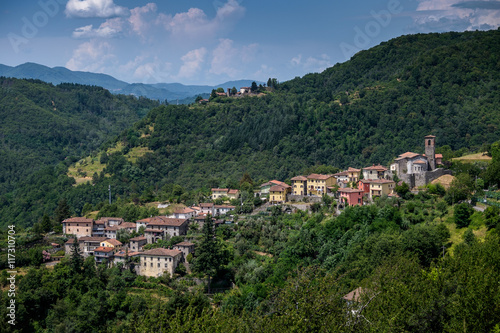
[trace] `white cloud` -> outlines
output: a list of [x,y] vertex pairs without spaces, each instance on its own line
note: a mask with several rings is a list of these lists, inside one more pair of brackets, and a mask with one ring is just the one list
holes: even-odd
[[330,57],[326,54],[322,54],[318,58],[312,57],[308,57],[303,65],[304,69],[308,71],[315,72],[321,72],[327,68],[332,66],[330,61]]
[[168,82],[172,77],[171,72],[172,68],[172,64],[159,59],[160,58],[155,57],[153,61],[148,62],[138,65],[135,69],[133,74],[133,78],[139,80],[139,82],[152,83]]
[[105,72],[107,67],[109,66],[109,62],[115,59],[115,57],[112,53],[112,48],[110,44],[106,42],[99,42],[92,40],[93,41],[86,42],[78,46],[78,48],[74,50],[72,58],[66,63],[66,67],[71,70],[95,72]]
[[210,73],[218,75],[226,75],[232,78],[236,78],[242,73],[246,66],[254,60],[256,52],[258,48],[258,44],[252,44],[243,46],[238,48],[234,46],[233,47],[234,41],[229,39],[219,39],[219,43],[212,53],[211,67],[209,71]]
[[294,67],[300,67],[309,72],[321,72],[325,69],[332,66],[329,55],[322,54],[318,57],[309,57],[303,61],[301,53],[298,56],[294,57],[290,60],[290,64]]
[[93,29],[93,25],[89,25],[75,29],[72,35],[75,38],[94,38],[98,37],[103,38],[110,38],[115,37],[121,33],[123,29],[123,20],[120,18],[107,19],[104,23],[102,23],[97,29]]
[[450,0],[417,0],[418,4],[414,18],[415,24],[422,30],[436,30],[440,31],[459,30],[492,29],[500,27],[500,1],[472,1]]
[[69,17],[78,17],[91,18],[93,17],[106,18],[118,16],[123,16],[128,14],[129,10],[124,7],[118,6],[114,4],[113,0],[69,0],[66,5],[65,13]]
[[155,14],[157,10],[157,7],[155,3],[149,3],[142,7],[137,7],[130,10],[131,14],[128,20],[131,25],[133,31],[139,35],[144,36],[144,35],[150,27],[152,23],[156,20]]
[[204,11],[198,8],[191,8],[186,12],[178,13],[173,16],[162,13],[158,15],[157,23],[163,26],[166,30],[171,32],[176,37],[181,38],[185,37],[194,38],[201,38],[213,37],[219,31],[226,28],[231,22],[240,18],[245,14],[245,7],[240,6],[236,0],[229,0],[223,6],[217,9],[216,15],[213,19],[209,19]]
[[298,56],[292,58],[290,62],[292,66],[294,66],[295,67],[300,65],[301,64],[302,56],[300,53]]
[[180,59],[184,62],[179,71],[178,77],[183,78],[188,78],[193,76],[201,70],[201,66],[205,60],[205,58],[207,51],[204,47],[190,51]]

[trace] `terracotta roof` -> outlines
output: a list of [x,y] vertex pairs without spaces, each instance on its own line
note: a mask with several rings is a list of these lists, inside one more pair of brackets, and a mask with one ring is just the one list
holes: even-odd
[[290,179],[293,181],[307,181],[307,177],[305,177],[300,175],[292,178]]
[[360,287],[358,287],[358,288],[350,292],[342,297],[344,299],[350,301],[360,302],[361,300],[361,295],[366,293],[367,291],[367,290]]
[[381,165],[380,164],[376,165],[373,164],[372,166],[363,168],[363,170],[370,170],[381,171],[385,171],[388,169]]
[[165,232],[163,230],[155,229],[145,229],[144,232],[147,233],[161,233]]
[[[125,257],[126,255],[126,251],[120,251],[116,253],[114,253],[115,258],[116,257]],[[140,254],[140,252],[128,252],[128,256],[131,257],[136,256]]]
[[348,173],[347,171],[343,171],[338,173],[333,174],[334,177],[345,176],[349,175],[348,174]]
[[180,226],[188,222],[188,219],[178,218],[169,218],[162,216],[156,216],[147,224],[149,225],[153,225],[174,226]]
[[235,189],[229,189],[228,194],[236,194],[240,191],[239,190]]
[[282,186],[278,185],[275,185],[270,188],[270,192],[282,192],[286,190],[286,188]]
[[311,174],[307,176],[307,179],[311,179],[324,180],[328,179],[332,177],[332,175],[315,174]]
[[404,153],[399,155],[399,157],[400,159],[405,158],[412,158],[419,155],[419,154],[411,152],[406,152]]
[[443,158],[443,155],[441,154],[435,154],[435,158]]
[[116,239],[107,239],[104,241],[102,242],[107,242],[115,246],[123,245],[122,244],[122,243]]
[[427,164],[427,162],[420,160],[414,162],[412,163],[419,164]]
[[210,208],[214,206],[214,204],[212,203],[202,203],[201,202],[200,207],[205,208]]
[[391,183],[396,183],[393,180],[379,179],[375,180],[371,180],[370,183],[382,184]]
[[93,222],[96,224],[105,224],[106,222],[102,220],[97,220]]
[[116,231],[120,229],[122,229],[118,226],[109,226],[103,229],[106,231]]
[[154,218],[152,217],[148,218],[142,219],[141,220],[137,220],[136,223],[148,223]]
[[111,247],[103,247],[101,246],[94,249],[94,252],[106,252],[106,253],[114,251],[115,250]]
[[123,222],[117,227],[122,228],[136,228],[136,223],[130,222]]
[[69,240],[64,243],[66,244],[73,244],[74,242],[74,238],[70,238]]
[[223,208],[234,209],[235,207],[236,206],[224,205],[215,205],[214,208],[220,208],[218,209]]
[[184,241],[185,242],[181,242],[174,245],[175,246],[192,246],[196,244],[190,242]]
[[79,239],[79,241],[88,242],[100,242],[105,240],[109,238],[105,237],[98,237],[84,236]]
[[270,183],[277,185],[283,186],[283,187],[287,188],[292,187],[284,182],[276,180],[271,180]]
[[337,192],[353,193],[359,192],[363,192],[364,191],[360,189],[348,188],[341,188],[337,190],[339,191]]
[[128,241],[142,241],[148,239],[144,236],[138,236],[136,237],[132,238]]
[[346,170],[349,172],[360,172],[361,170],[362,169],[357,169],[350,167]]
[[157,248],[154,248],[156,249],[153,249],[140,253],[141,256],[168,256],[173,257],[181,254],[183,253],[179,250],[173,249]]
[[425,138],[433,138],[437,137],[432,135],[429,135],[425,136]]
[[84,217],[73,217],[66,219],[61,222],[64,223],[68,223],[72,222],[79,223],[93,223],[94,221],[93,219],[89,219]]
[[186,207],[184,208],[175,210],[174,213],[175,214],[187,214],[195,212],[196,211],[188,207]]

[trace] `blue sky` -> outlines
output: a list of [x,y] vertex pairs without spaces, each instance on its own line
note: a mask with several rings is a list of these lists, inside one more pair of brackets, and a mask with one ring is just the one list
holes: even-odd
[[355,53],[401,35],[417,33],[497,29],[500,25],[500,1],[424,0],[359,0],[345,1],[223,0],[144,1],[140,0],[23,0],[19,1],[3,1],[0,5],[0,64],[14,66],[27,62],[36,62],[50,67],[61,66],[76,70],[105,73],[128,82],[178,82],[186,84],[215,84],[236,79],[251,79],[265,81],[271,76],[283,81],[312,72],[319,72],[337,63],[346,61]]

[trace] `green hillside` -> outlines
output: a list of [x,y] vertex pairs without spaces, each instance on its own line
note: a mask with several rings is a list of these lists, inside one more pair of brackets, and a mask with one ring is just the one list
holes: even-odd
[[[108,184],[113,186],[113,196],[129,200],[150,200],[163,198],[162,191],[176,184],[188,190],[215,187],[236,187],[246,171],[256,183],[274,178],[285,180],[315,166],[328,165],[332,168],[362,167],[376,163],[386,164],[405,151],[423,152],[422,138],[430,133],[437,136],[438,153],[456,150],[486,151],[486,146],[500,139],[500,97],[498,93],[500,61],[500,30],[494,31],[434,34],[403,36],[357,54],[348,62],[336,65],[319,74],[311,74],[280,84],[277,88],[267,90],[259,97],[230,98],[217,97],[205,105],[175,106],[159,106],[132,127],[120,134],[106,149],[119,143],[123,150],[108,155],[104,171],[86,177],[93,177],[93,183],[76,187],[66,185],[55,190],[53,184],[72,183],[66,178],[67,170],[45,170],[36,179],[38,188],[46,187],[53,195],[26,197],[30,188],[21,189],[13,196],[0,198],[0,218],[29,225],[33,223],[44,213],[51,214],[60,198],[67,198],[74,214],[80,214],[85,203],[95,206],[106,200]],[[90,140],[85,131],[71,130],[72,134],[60,137],[79,144],[73,155],[95,148],[99,140]],[[133,160],[126,156],[131,150],[149,152]],[[138,110],[125,103],[127,98],[136,103],[142,103],[130,97],[117,97],[127,109]],[[71,155],[62,149],[56,150],[59,157]],[[101,121],[104,132],[113,121]],[[71,139],[72,135],[80,135],[85,140]],[[95,130],[95,120],[88,123]],[[56,160],[50,152],[46,157]],[[46,107],[53,105],[47,98]],[[42,140],[49,143],[57,139]],[[33,186],[25,180],[25,186]]]
[[405,36],[395,39],[357,55],[350,61],[331,68],[320,74],[313,74],[281,84],[278,90],[265,96],[238,99],[220,98],[214,100],[206,106],[170,106],[157,108],[135,127],[133,136],[138,137],[153,127],[151,134],[133,142],[123,141],[130,147],[143,146],[155,151],[136,164],[144,173],[148,167],[157,169],[153,179],[157,182],[176,182],[191,188],[206,186],[227,186],[228,179],[236,181],[247,171],[255,179],[279,178],[286,179],[315,164],[325,164],[343,168],[350,166],[361,167],[374,163],[388,163],[399,154],[408,150],[423,152],[422,138],[428,134],[436,135],[438,147],[455,150],[462,148],[478,149],[500,138],[500,97],[498,92],[500,61],[500,31]]
[[127,96],[114,96],[102,88],[69,84],[55,86],[40,81],[0,78],[0,116],[2,120],[0,124],[0,152],[2,159],[0,166],[0,193],[4,193],[13,189],[17,181],[24,178],[36,170],[55,163],[87,154],[95,150],[104,142],[112,138],[145,115],[152,107],[157,106],[158,102]]

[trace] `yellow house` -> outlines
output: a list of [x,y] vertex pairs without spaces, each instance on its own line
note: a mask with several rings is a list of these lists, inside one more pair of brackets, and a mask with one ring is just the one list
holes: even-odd
[[337,184],[335,177],[332,175],[312,174],[307,177],[307,194],[315,196],[321,196],[327,193],[331,188]]
[[109,247],[117,249],[122,247],[122,243],[116,239],[107,239],[103,241],[100,244],[101,247]]
[[279,185],[275,185],[270,188],[269,197],[269,202],[275,204],[283,203],[286,202],[286,197],[289,192],[290,194],[290,187],[286,187]]
[[349,182],[353,182],[357,183],[359,179],[361,171],[361,169],[357,169],[350,167],[347,170],[347,177],[349,178]]
[[214,200],[223,197],[227,197],[229,189],[225,188],[224,189],[216,188],[212,188],[211,191],[212,195],[212,199]]
[[395,185],[395,182],[391,180],[379,179],[375,180],[373,180],[369,181],[370,185],[370,189],[369,194],[370,199],[373,199],[373,197],[385,195],[389,195],[393,193]]
[[229,189],[225,188],[223,189],[217,188],[213,188],[211,189],[212,195],[212,199],[215,200],[219,198],[226,197],[230,199],[238,199],[239,197],[239,190],[235,189]]
[[292,194],[295,195],[307,195],[307,178],[303,176],[298,176],[291,178],[292,186]]
[[232,199],[238,199],[239,197],[239,190],[235,189],[229,189],[227,193],[227,197],[231,200]]

